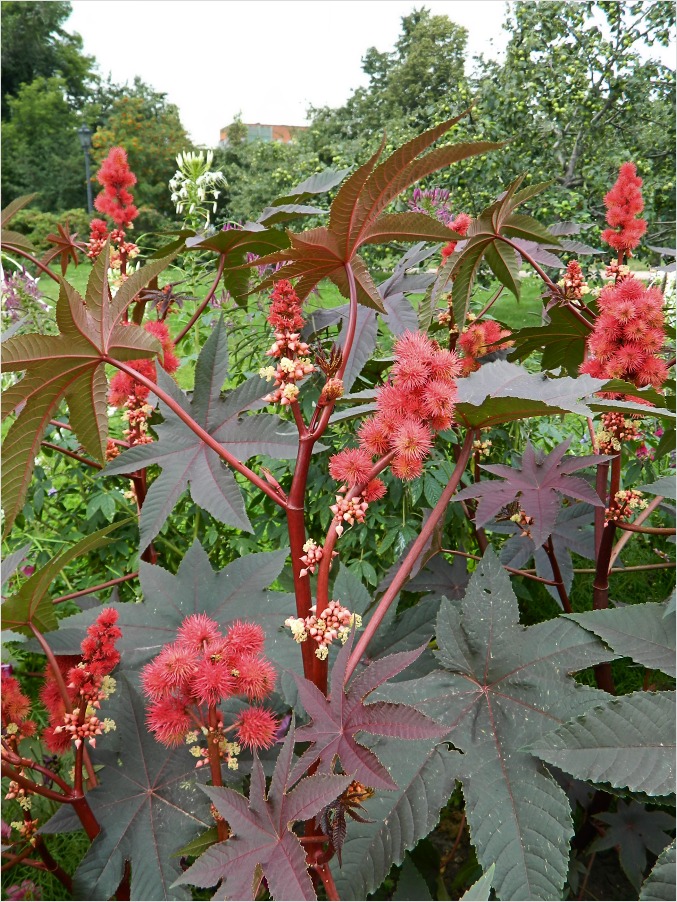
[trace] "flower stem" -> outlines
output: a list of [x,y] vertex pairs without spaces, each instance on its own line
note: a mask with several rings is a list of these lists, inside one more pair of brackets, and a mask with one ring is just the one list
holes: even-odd
[[351,654],[347,664],[345,679],[347,683],[388,610],[406,581],[414,565],[443,515],[452,496],[456,490],[469,459],[475,434],[473,430],[468,430],[455,467],[451,477],[429,517],[386,591],[379,602],[369,622]]

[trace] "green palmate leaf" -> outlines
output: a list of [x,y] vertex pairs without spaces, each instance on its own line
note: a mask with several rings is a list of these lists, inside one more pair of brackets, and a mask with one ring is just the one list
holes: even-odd
[[506,361],[498,360],[487,364],[458,382],[458,399],[455,409],[456,421],[468,428],[482,428],[534,416],[573,412],[588,417],[591,412],[589,396],[600,389],[605,382],[586,375],[575,378],[565,377],[555,379],[539,374],[530,373],[524,368]]
[[[188,487],[194,501],[222,523],[251,531],[240,490],[232,474],[216,453],[208,446],[164,403],[159,402],[164,423],[156,427],[158,442],[133,447],[118,457],[103,471],[104,475],[132,472],[152,464],[158,464],[164,472],[151,485],[141,511],[140,522],[141,547],[146,547],[158,533],[179,498]],[[190,400],[162,370],[158,375],[160,386],[204,429],[241,461],[258,454],[279,458],[292,458],[297,454],[298,438],[295,430],[276,415],[260,414],[242,417],[242,412],[265,395],[270,388],[264,379],[255,377],[221,396],[221,388],[227,375],[228,360],[226,327],[222,317],[202,349],[196,368],[194,392]]]
[[268,226],[290,221],[305,216],[326,214],[329,210],[323,210],[319,208],[301,204],[293,204],[289,203],[276,206],[269,206],[263,210],[257,221]]
[[671,902],[675,898],[676,882],[676,845],[674,841],[666,847],[660,855],[653,869],[643,884],[639,897],[642,902]]
[[[108,429],[107,404],[107,386],[103,358],[110,356],[124,361],[152,357],[161,350],[159,342],[139,326],[121,321],[131,296],[123,290],[113,299],[106,281],[108,254],[107,249],[99,257],[91,272],[85,301],[63,278],[55,315],[60,332],[55,337],[32,334],[13,337],[3,344],[2,371],[25,372],[22,379],[4,394],[4,412],[11,412],[22,406],[6,437],[4,447],[3,505],[6,517],[5,531],[9,530],[21,508],[30,482],[34,460],[47,426],[64,398],[69,406],[71,425],[84,448],[97,459],[103,461]],[[134,278],[133,286],[138,290],[170,262],[171,257],[145,267]]]
[[627,696],[611,699],[529,745],[535,755],[580,779],[609,784],[616,788],[625,788],[652,796],[665,796],[675,793],[675,692],[652,693],[639,691]]
[[28,635],[32,634],[31,625],[43,632],[57,629],[58,623],[51,599],[48,595],[49,586],[59,574],[71,561],[83,557],[90,552],[111,542],[110,534],[129,521],[115,523],[87,536],[63,551],[25,581],[16,593],[5,600],[2,608],[3,628],[9,629]]
[[418,902],[427,902],[432,899],[428,886],[424,878],[413,863],[409,855],[406,855],[400,873],[396,890],[392,897],[393,902],[407,902],[407,900],[418,900]]
[[675,817],[663,811],[650,811],[642,804],[634,800],[627,802],[619,800],[616,811],[596,814],[596,820],[606,825],[606,830],[603,836],[597,837],[590,846],[590,851],[594,852],[617,848],[622,869],[632,884],[639,890],[644,876],[647,862],[647,852],[657,855],[661,853],[670,838],[668,831],[675,831]]
[[630,604],[620,608],[601,610],[569,616],[575,621],[598,636],[615,652],[620,656],[627,657],[649,669],[658,669],[671,676],[677,676],[677,670],[675,662],[675,614],[666,612],[666,604],[644,603],[642,604]]
[[285,205],[290,203],[301,204],[318,194],[325,193],[340,184],[349,173],[351,169],[337,170],[326,169],[322,172],[316,173],[291,189],[284,195],[279,197],[272,201],[271,206]]
[[459,769],[461,756],[444,745],[435,745],[431,742],[407,742],[406,754],[402,754],[402,742],[394,739],[384,738],[370,744],[370,748],[388,770],[399,787],[396,791],[388,792],[379,791],[364,803],[369,823],[350,822],[342,850],[342,868],[331,865],[340,898],[346,900],[363,900],[381,884],[390,871],[392,864],[401,864],[406,852],[410,850],[437,825],[440,811],[447,802],[455,784]]
[[[74,880],[76,897],[83,899],[111,899],[123,877],[126,860],[131,864],[131,899],[190,899],[192,895],[183,888],[173,889],[171,885],[181,872],[175,853],[199,832],[204,832],[213,822],[209,810],[209,801],[199,790],[198,778],[205,779],[207,775],[195,767],[195,760],[184,746],[170,750],[157,743],[148,732],[144,702],[128,681],[122,676],[117,691],[125,693],[125,704],[116,707],[116,730],[120,740],[120,751],[114,764],[105,763],[98,775],[101,784],[87,794],[87,800],[103,829],[93,842],[76,872]],[[45,827],[46,832],[60,832],[64,827],[58,814]]]
[[676,500],[676,486],[674,476],[662,476],[654,482],[650,484],[638,486],[639,490],[655,495],[660,495],[668,498],[672,500]]
[[3,588],[15,573],[19,566],[26,557],[30,550],[32,544],[28,543],[5,557],[2,561],[1,572],[2,584]]
[[[281,592],[267,591],[267,587],[278,577],[284,565],[287,550],[253,554],[237,559],[219,572],[214,572],[202,547],[197,541],[188,550],[175,576],[161,567],[140,562],[140,581],[144,601],[139,604],[112,603],[119,616],[118,624],[123,634],[117,645],[122,654],[121,666],[126,669],[138,669],[161,650],[164,645],[175,640],[177,630],[187,616],[202,612],[218,621],[223,630],[229,622],[239,619],[254,620],[262,626],[266,634],[266,655],[282,668],[300,668],[300,649],[281,628],[284,621],[295,609],[293,597]],[[62,622],[62,628],[48,638],[56,654],[77,654],[87,628],[96,618],[99,610],[93,609],[75,615]]]
[[31,252],[35,249],[29,239],[23,234],[7,229],[8,224],[14,216],[36,198],[38,194],[34,193],[16,198],[1,211],[0,218],[1,228],[0,241],[3,251],[7,252],[11,252],[16,249]]
[[573,830],[567,797],[541,764],[522,748],[607,696],[577,684],[568,674],[612,657],[590,634],[573,623],[556,618],[525,629],[520,626],[518,606],[509,579],[490,547],[476,569],[462,602],[442,602],[437,623],[438,660],[443,669],[417,680],[395,684],[377,694],[380,699],[403,700],[451,726],[447,739],[463,752],[460,769],[471,836],[479,861],[485,870],[495,863],[494,887],[500,899],[559,899],[568,869],[567,849]]
[[5,207],[2,210],[0,214],[0,223],[3,228],[5,228],[16,214],[25,207],[37,197],[38,193],[36,192],[31,194],[21,196],[16,198]]
[[569,376],[576,376],[584,359],[585,343],[590,333],[589,329],[565,307],[555,306],[548,311],[549,323],[543,326],[523,328],[513,333],[511,337],[516,344],[510,354],[512,358],[523,360],[532,353],[542,351],[541,365],[544,370],[555,370],[561,367]]
[[486,262],[498,280],[504,285],[519,299],[519,261],[514,248],[501,238],[516,237],[557,247],[559,240],[531,217],[513,213],[516,207],[546,188],[549,183],[534,186],[517,192],[524,176],[519,176],[508,188],[500,198],[484,210],[471,224],[467,234],[467,240],[460,245],[441,268],[423,303],[419,318],[420,327],[427,330],[442,293],[453,285],[452,296],[455,326],[462,331],[468,313],[473,285],[482,263]]
[[201,887],[210,887],[224,881],[215,898],[238,900],[255,900],[264,875],[273,900],[315,900],[316,896],[307,869],[304,849],[291,827],[294,822],[311,818],[337,798],[350,783],[350,777],[323,775],[308,776],[289,791],[294,782],[290,777],[294,743],[293,723],[278,756],[269,790],[266,793],[266,779],[258,755],[254,755],[248,799],[231,789],[209,786],[204,789],[220,814],[230,825],[233,835],[227,840],[212,846],[177,880],[176,884],[191,884]]
[[372,157],[343,183],[332,203],[328,227],[289,235],[291,247],[258,260],[255,264],[283,263],[282,268],[261,283],[257,290],[267,288],[277,279],[297,279],[296,292],[304,299],[323,277],[331,279],[345,296],[349,296],[346,266],[350,264],[355,272],[359,303],[384,311],[381,298],[357,253],[362,244],[385,241],[436,240],[449,240],[454,234],[429,217],[414,213],[382,215],[387,206],[404,190],[422,178],[456,162],[502,146],[489,142],[469,143],[440,147],[423,156],[419,156],[458,121],[459,116],[433,128],[399,148],[385,162],[378,164],[385,144],[385,139]]

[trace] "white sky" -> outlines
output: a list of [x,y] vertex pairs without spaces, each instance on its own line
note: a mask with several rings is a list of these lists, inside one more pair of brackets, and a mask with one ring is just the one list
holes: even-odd
[[318,0],[98,0],[72,0],[73,12],[64,28],[82,35],[85,52],[96,57],[103,77],[110,73],[115,83],[131,82],[136,74],[178,106],[182,121],[195,143],[216,146],[220,128],[229,124],[241,110],[244,122],[297,125],[305,125],[307,105],[336,107],[345,103],[352,90],[369,81],[361,70],[361,58],[371,45],[382,51],[391,51],[400,32],[400,18],[425,5],[434,14],[444,14],[467,29],[469,57],[481,53],[494,58],[505,48],[506,34],[501,28],[507,4],[501,0]]

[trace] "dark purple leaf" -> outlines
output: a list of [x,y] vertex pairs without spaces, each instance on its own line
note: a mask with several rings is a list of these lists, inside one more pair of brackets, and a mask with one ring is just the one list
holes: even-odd
[[513,468],[503,465],[484,465],[482,469],[503,478],[504,482],[481,481],[464,489],[456,495],[456,500],[480,498],[476,513],[476,525],[483,526],[514,500],[518,499],[520,507],[534,521],[529,528],[530,535],[536,547],[541,546],[551,534],[556,521],[562,495],[597,506],[604,506],[602,501],[591,486],[582,478],[569,476],[571,472],[609,460],[609,456],[564,457],[572,440],[566,440],[546,456],[528,443],[519,468]]
[[425,739],[444,735],[440,725],[405,705],[364,705],[366,696],[387,680],[399,674],[425,651],[427,644],[415,650],[388,656],[371,663],[353,679],[349,687],[344,692],[344,674],[352,646],[351,639],[339,652],[331,672],[329,700],[309,681],[294,674],[301,703],[312,722],[297,731],[297,740],[312,743],[294,767],[292,777],[297,780],[314,762],[319,761],[321,771],[331,772],[334,760],[337,755],[344,771],[366,785],[382,789],[397,789],[397,785],[374,753],[357,741],[356,734],[361,731],[382,736],[391,736],[403,739]]
[[642,804],[633,800],[626,802],[619,799],[616,811],[594,815],[595,819],[607,826],[604,835],[596,838],[590,847],[591,852],[601,851],[614,848],[618,851],[621,867],[632,884],[638,891],[643,881],[647,863],[647,852],[658,855],[669,842],[675,829],[675,817],[663,811],[650,811]]
[[336,775],[316,775],[303,779],[293,790],[287,791],[294,781],[290,776],[294,744],[294,729],[292,725],[278,756],[268,795],[263,768],[255,753],[248,799],[231,789],[211,786],[203,787],[220,814],[228,822],[233,834],[228,840],[213,845],[176,881],[175,885],[190,884],[201,887],[211,887],[223,881],[216,898],[238,900],[255,900],[263,876],[274,900],[315,900],[316,896],[307,869],[304,849],[290,826],[296,821],[309,819],[337,798],[350,783],[350,778]]

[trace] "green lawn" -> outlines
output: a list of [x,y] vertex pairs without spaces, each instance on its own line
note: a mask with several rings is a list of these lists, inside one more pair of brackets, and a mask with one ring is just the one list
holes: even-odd
[[[523,282],[520,302],[506,289],[492,308],[490,315],[513,329],[541,324],[542,304],[540,298],[542,282],[534,277],[528,277]],[[326,280],[320,284],[319,294],[312,294],[307,303],[309,309],[328,308],[341,305],[346,302],[334,284]],[[70,265],[65,278],[83,295],[92,266],[86,261],[77,267]],[[55,303],[58,295],[58,285],[44,274],[39,281],[39,286],[45,297]],[[475,291],[472,308],[478,312],[499,287],[497,282],[488,289]],[[195,291],[197,295],[203,294],[212,278],[211,273]],[[413,295],[412,300],[416,305],[422,296]],[[160,284],[169,280],[160,276]],[[179,271],[175,272],[174,278],[180,279]]]

